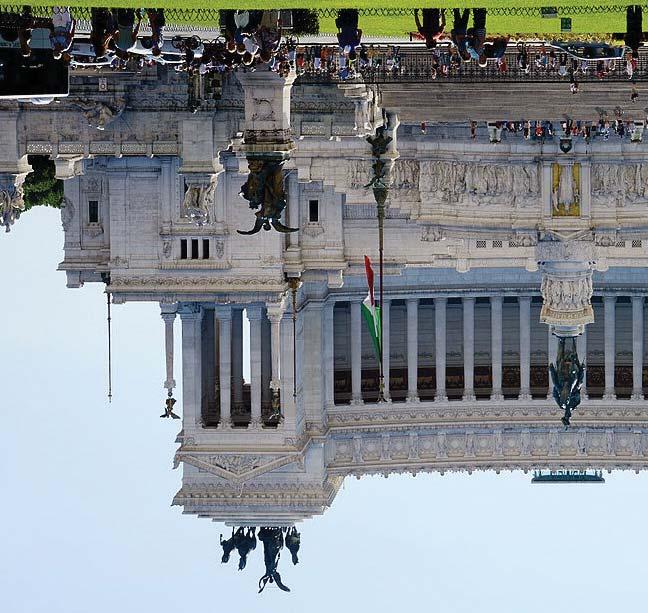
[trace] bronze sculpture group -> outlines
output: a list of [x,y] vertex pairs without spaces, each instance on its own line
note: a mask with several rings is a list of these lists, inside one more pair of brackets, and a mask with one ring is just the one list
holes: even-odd
[[258,210],[255,214],[255,225],[250,231],[237,230],[240,235],[252,235],[264,230],[268,231],[272,228],[282,233],[298,232],[298,228],[289,228],[281,222],[281,216],[287,204],[284,182],[283,165],[285,161],[281,159],[253,158],[248,158],[249,174],[241,189],[240,195],[249,202],[249,208]]
[[560,408],[564,410],[564,415],[560,420],[566,428],[570,426],[570,419],[575,408],[580,404],[581,398],[580,391],[582,387],[584,378],[584,366],[580,361],[576,349],[576,337],[560,337],[556,364],[550,364],[550,373],[553,384],[553,397]]
[[257,539],[263,543],[265,572],[259,581],[259,593],[263,591],[268,583],[277,585],[279,589],[287,592],[291,590],[284,584],[278,571],[278,566],[281,551],[285,546],[291,554],[293,565],[298,563],[298,553],[300,546],[300,534],[295,527],[288,528],[284,527],[261,527],[257,532],[255,527],[240,527],[232,530],[231,538],[227,539],[220,538],[220,543],[223,550],[221,562],[225,563],[229,562],[231,553],[236,549],[239,554],[239,570],[243,570],[246,566],[249,553],[256,548]]

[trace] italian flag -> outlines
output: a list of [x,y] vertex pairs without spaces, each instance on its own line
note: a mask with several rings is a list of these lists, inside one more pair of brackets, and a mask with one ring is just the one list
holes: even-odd
[[361,310],[364,318],[368,326],[376,355],[378,361],[380,361],[381,345],[380,319],[381,315],[381,308],[376,306],[374,295],[374,274],[369,256],[364,256],[368,289],[368,293],[362,304]]

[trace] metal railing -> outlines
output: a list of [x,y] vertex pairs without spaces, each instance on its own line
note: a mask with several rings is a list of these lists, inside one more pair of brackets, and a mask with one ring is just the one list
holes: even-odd
[[[449,46],[443,46],[434,52],[420,47],[416,50],[411,47],[394,51],[390,48],[373,48],[371,62],[359,68],[349,77],[347,73],[342,74],[335,62],[331,62],[324,69],[316,70],[309,61],[302,70],[297,82],[301,84],[318,84],[352,82],[356,79],[372,84],[403,83],[409,82],[424,83],[451,81],[456,82],[470,82],[569,83],[572,75],[576,82],[620,82],[629,81],[625,58],[603,60],[603,69],[595,60],[581,61],[554,48],[556,67],[544,67],[535,61],[546,57],[548,66],[551,62],[551,46],[539,45],[527,48],[525,63],[520,62],[521,54],[514,45],[510,45],[504,56],[507,68],[504,72],[495,60],[489,60],[486,67],[480,67],[475,61],[455,63],[451,59],[453,52]],[[648,49],[642,48],[633,75],[633,81],[645,81],[648,75]],[[561,59],[566,62],[565,72],[561,75],[559,68]]]

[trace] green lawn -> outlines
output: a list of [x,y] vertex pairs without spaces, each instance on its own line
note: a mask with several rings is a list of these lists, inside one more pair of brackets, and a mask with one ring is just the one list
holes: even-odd
[[[298,8],[311,8],[320,9],[343,8],[371,9],[378,8],[411,8],[430,7],[451,8],[456,6],[467,7],[528,7],[559,6],[610,6],[629,5],[637,3],[630,0],[598,0],[591,2],[580,0],[562,0],[554,2],[547,0],[438,0],[432,2],[426,2],[422,0],[397,0],[391,2],[387,0],[220,0],[209,2],[202,0],[156,0],[153,4],[157,7],[171,8],[212,9],[237,9],[252,8],[261,9]],[[103,4],[117,7],[138,7],[142,3],[131,0],[111,0]],[[96,6],[102,4],[97,0],[66,0],[63,4],[71,6]],[[61,4],[61,0],[35,0],[29,3],[34,6],[53,6]]]
[[[409,9],[423,6],[450,7],[459,4],[463,7],[486,6],[491,8],[556,6],[561,7],[613,6],[632,4],[629,0],[598,0],[594,3],[581,0],[504,0],[487,1],[481,0],[438,0],[434,2],[424,2],[420,0],[400,0],[391,2],[383,0],[219,0],[212,2],[197,0],[155,0],[153,4],[160,7],[179,9],[205,9],[211,12],[225,8],[307,8],[330,9],[353,6],[360,9],[391,8]],[[538,16],[508,16],[490,15],[487,22],[489,34],[530,35],[536,34],[545,36],[560,35],[560,16],[569,16],[572,21],[572,34],[599,34],[623,31],[625,27],[624,11],[593,13],[582,15],[561,15],[560,10],[558,18],[545,19]],[[415,28],[412,16],[378,16],[360,15],[360,26],[366,34],[372,36],[401,37]],[[101,4],[113,6],[138,6],[142,3],[131,0],[110,0],[103,3],[98,0],[66,0],[65,5],[86,7]],[[321,33],[335,33],[334,17],[320,16]],[[32,6],[43,6],[60,5],[62,0],[34,0]],[[191,21],[190,15],[167,21],[187,23]],[[211,25],[216,23],[203,17],[195,25]]]

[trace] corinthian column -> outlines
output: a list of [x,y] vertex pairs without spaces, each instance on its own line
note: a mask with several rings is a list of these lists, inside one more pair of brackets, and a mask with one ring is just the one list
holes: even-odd
[[435,335],[436,345],[435,349],[436,371],[436,387],[435,400],[439,401],[443,401],[447,400],[446,389],[446,314],[447,298],[434,298],[435,310]]
[[502,385],[502,319],[503,297],[499,296],[494,296],[490,298],[491,308],[491,342],[492,364],[492,387],[491,400],[503,400]]
[[215,316],[218,321],[219,331],[219,378],[220,408],[220,428],[227,428],[231,427],[231,395],[232,365],[231,361],[232,355],[231,344],[232,310],[231,306],[227,305],[217,305],[215,308]]
[[177,305],[175,304],[161,304],[161,316],[164,322],[165,328],[165,350],[166,372],[166,379],[164,383],[164,388],[170,392],[175,388],[176,384],[173,374],[174,366],[174,337],[173,328],[176,315]]
[[633,339],[633,380],[632,399],[637,400],[643,400],[643,363],[644,341],[644,300],[643,296],[632,296],[632,303]]
[[381,313],[383,330],[382,345],[383,361],[382,365],[384,382],[384,397],[386,401],[390,401],[389,384],[390,386],[390,301],[385,298],[383,306],[381,304]]
[[615,310],[616,296],[603,296],[604,308],[604,349],[605,371],[605,385],[603,399],[612,400],[616,399],[615,388],[615,352],[616,348],[615,335]]
[[246,307],[247,316],[250,324],[250,369],[251,421],[250,428],[257,429],[262,426],[261,405],[261,324],[262,312],[261,307],[257,306]]
[[530,383],[530,321],[531,297],[524,296],[518,298],[519,308],[520,344],[520,389],[519,400],[531,400]]
[[361,302],[358,300],[351,300],[351,352],[352,386],[352,404],[362,404],[361,380],[362,372],[362,339],[361,316]]
[[408,380],[408,401],[415,402],[419,401],[418,394],[418,298],[411,298],[407,300],[407,358]]
[[463,314],[463,343],[464,365],[464,384],[463,401],[473,401],[476,399],[474,391],[474,349],[475,335],[474,320],[475,298],[471,297],[462,298]]
[[281,321],[283,316],[284,308],[283,303],[270,305],[266,308],[271,327],[271,374],[270,389],[272,390],[273,404],[278,402],[279,391],[281,386],[280,375],[281,330]]

